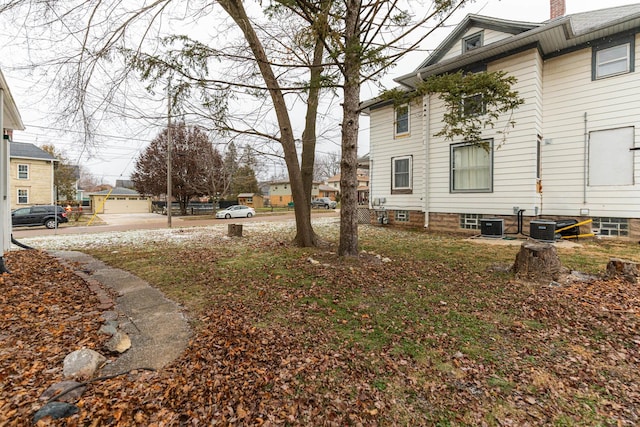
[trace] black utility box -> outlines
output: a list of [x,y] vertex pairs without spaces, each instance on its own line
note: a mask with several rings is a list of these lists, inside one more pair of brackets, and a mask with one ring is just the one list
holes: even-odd
[[547,242],[551,242],[555,241],[555,236],[556,222],[548,220],[532,220],[530,223],[530,237],[534,239]]
[[499,218],[484,218],[480,219],[481,231],[481,237],[502,238],[504,235],[504,220]]

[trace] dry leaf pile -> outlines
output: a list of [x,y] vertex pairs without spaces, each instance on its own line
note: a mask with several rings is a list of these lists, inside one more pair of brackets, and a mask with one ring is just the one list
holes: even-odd
[[[228,292],[220,295],[193,321],[196,332],[185,354],[159,373],[142,371],[91,384],[78,403],[81,412],[63,421],[52,421],[51,425],[184,426],[209,425],[541,425],[640,425],[640,286],[616,280],[560,286],[528,285],[466,271],[462,263],[447,264],[435,261],[398,261],[383,263],[371,256],[358,263],[343,263],[332,254],[314,253],[320,264],[311,265],[306,255],[282,267],[311,279],[305,287],[284,274],[270,277],[266,266],[264,283],[255,283],[255,299],[238,296],[232,286],[246,286],[243,276],[223,275]],[[98,302],[75,275],[42,253],[14,252],[7,258],[15,273],[2,276],[0,299],[2,303],[0,341],[0,426],[25,425],[42,404],[37,398],[51,383],[60,380],[62,357],[79,346],[100,347]],[[190,256],[201,259],[201,264],[215,265],[225,255],[208,249],[171,254],[181,264]],[[437,293],[426,283],[440,283]]]

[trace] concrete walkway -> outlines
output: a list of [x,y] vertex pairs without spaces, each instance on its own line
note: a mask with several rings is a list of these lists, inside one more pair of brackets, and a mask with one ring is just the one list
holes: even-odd
[[134,369],[145,368],[160,369],[180,356],[187,346],[190,335],[190,330],[186,319],[177,305],[165,297],[162,293],[139,278],[123,270],[110,267],[90,256],[80,252],[70,251],[50,251],[51,255],[59,259],[75,270],[78,275],[89,282],[95,281],[105,288],[110,289],[117,295],[114,309],[119,315],[119,328],[130,336],[132,346],[114,361],[103,368],[100,375],[118,374]]

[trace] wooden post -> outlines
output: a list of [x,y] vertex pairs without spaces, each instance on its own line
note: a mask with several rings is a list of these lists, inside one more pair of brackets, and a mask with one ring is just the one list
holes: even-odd
[[228,236],[231,237],[242,237],[242,228],[243,228],[242,224],[228,224]]

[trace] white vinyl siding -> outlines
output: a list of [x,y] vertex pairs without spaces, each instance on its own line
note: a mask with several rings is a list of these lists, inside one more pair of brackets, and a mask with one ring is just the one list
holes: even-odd
[[[385,199],[384,205],[387,209],[422,210],[425,191],[424,184],[425,180],[424,133],[422,129],[422,106],[420,102],[412,102],[410,106],[409,133],[403,138],[395,139],[395,126],[390,126],[395,120],[395,111],[393,105],[389,105],[372,110],[370,114],[370,155],[373,160],[371,164],[370,175],[370,191],[369,200],[380,199]],[[404,157],[411,157],[411,191],[393,192],[393,159],[399,159]]]
[[[491,192],[451,192],[450,187],[450,141],[431,136],[429,155],[430,159],[429,190],[429,211],[436,213],[471,213],[493,215],[512,215],[514,205],[524,209],[527,215],[534,215],[540,208],[540,197],[536,190],[537,162],[537,135],[542,133],[541,113],[542,95],[542,61],[536,49],[532,49],[487,65],[489,71],[503,69],[518,79],[515,89],[527,101],[514,112],[512,119],[517,123],[513,128],[509,125],[509,117],[505,116],[498,121],[494,129],[487,129],[482,133],[483,138],[492,138],[494,142],[493,173],[493,184]],[[442,129],[442,116],[445,112],[445,107],[437,96],[431,96],[430,135],[433,135]],[[414,164],[414,173],[418,173],[419,167],[416,160]],[[462,143],[466,141],[453,141],[453,143]]]
[[[592,80],[592,48],[586,48],[581,50],[557,57],[546,61],[544,71],[545,80],[544,91],[545,106],[542,156],[544,212],[549,215],[578,215],[581,208],[589,209],[589,216],[639,218],[640,214],[636,204],[640,197],[639,185],[589,186],[585,169],[589,166],[585,160],[588,147],[587,135],[593,132],[634,126],[634,141],[640,137],[635,111],[640,111],[640,81],[634,73],[627,74],[614,78]],[[639,151],[627,151],[628,160],[633,162],[634,183],[640,171]],[[636,38],[636,51],[634,58],[638,59]]]

